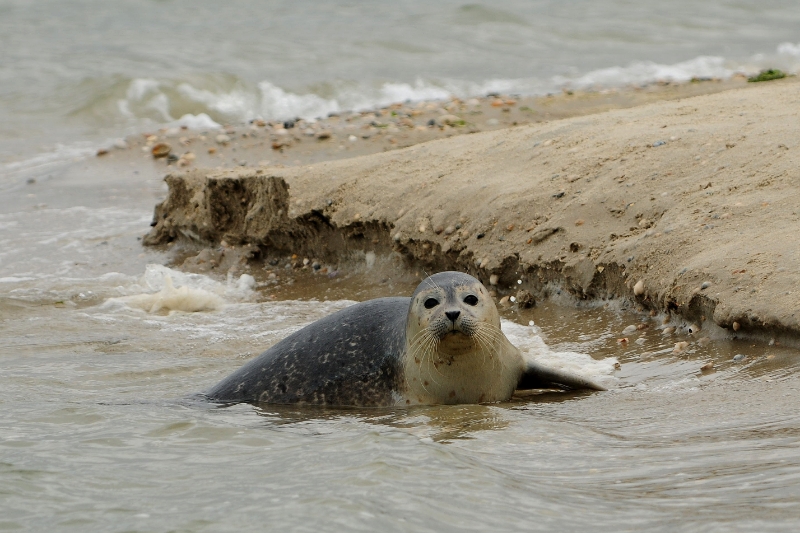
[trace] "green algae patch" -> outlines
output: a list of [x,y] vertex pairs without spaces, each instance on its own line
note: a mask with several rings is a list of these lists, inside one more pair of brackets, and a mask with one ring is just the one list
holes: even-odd
[[767,70],[761,71],[758,75],[749,77],[747,82],[759,82],[768,81],[785,78],[786,74],[782,71],[777,69],[769,69]]

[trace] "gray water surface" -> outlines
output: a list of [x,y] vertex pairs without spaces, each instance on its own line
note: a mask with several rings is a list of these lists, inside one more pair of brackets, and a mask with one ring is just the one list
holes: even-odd
[[616,87],[662,80],[687,81],[692,77],[727,77],[737,71],[773,67],[800,71],[800,10],[794,0],[643,1],[609,0],[470,2],[460,0],[379,2],[301,0],[297,1],[119,0],[108,2],[97,0],[0,0],[0,164],[19,162],[47,153],[66,158],[128,133],[161,126],[186,115],[207,114],[219,124],[241,122],[259,116],[266,119],[322,116],[332,111],[370,107],[399,101],[482,95],[492,91],[531,95],[556,91],[569,82],[576,86]]
[[[444,406],[403,410],[311,408],[239,405],[217,408],[192,397],[289,332],[348,303],[297,300],[232,304],[216,313],[153,315],[125,308],[73,307],[3,300],[0,304],[2,323],[0,393],[0,526],[6,529],[73,531],[231,531],[243,529],[437,531],[484,530],[703,531],[788,531],[798,520],[796,501],[800,494],[800,421],[796,351],[720,340],[678,356],[671,353],[672,342],[649,330],[641,347],[620,350],[615,334],[632,316],[602,309],[580,310],[549,304],[516,319],[536,319],[552,349],[582,350],[598,358],[617,356],[622,363],[614,389],[604,393],[552,393],[521,397],[502,405]],[[716,360],[718,371],[704,376],[698,368],[708,360]],[[740,365],[730,361],[732,352],[745,352],[750,362]]]

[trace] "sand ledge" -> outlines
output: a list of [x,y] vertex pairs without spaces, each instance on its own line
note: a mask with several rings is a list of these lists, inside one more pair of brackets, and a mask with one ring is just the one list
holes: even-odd
[[[800,344],[800,119],[800,85],[793,79],[721,93],[562,120],[429,142],[390,152],[288,169],[189,170],[168,175],[169,197],[156,208],[155,226],[144,241],[152,245],[175,240],[246,245],[262,259],[294,253],[330,262],[352,251],[399,254],[411,264],[424,264],[429,270],[454,269],[470,272],[486,283],[497,274],[499,294],[514,294],[519,286],[539,295],[555,283],[580,299],[627,297],[650,309],[671,311],[699,325],[708,320],[739,335],[765,336],[786,344]],[[640,295],[633,288],[641,280]]]

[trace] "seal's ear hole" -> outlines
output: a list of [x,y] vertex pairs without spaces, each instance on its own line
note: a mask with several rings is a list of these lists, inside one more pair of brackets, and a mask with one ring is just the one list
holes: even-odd
[[428,298],[424,303],[424,307],[427,309],[431,309],[439,304],[438,300],[434,298]]
[[473,306],[477,305],[478,301],[478,300],[477,296],[470,294],[465,297],[463,301],[468,304],[468,305]]

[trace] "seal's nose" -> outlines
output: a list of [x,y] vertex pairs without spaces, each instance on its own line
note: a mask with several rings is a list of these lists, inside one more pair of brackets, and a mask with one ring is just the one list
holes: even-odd
[[455,320],[460,316],[460,312],[459,310],[455,310],[453,311],[449,311],[445,312],[445,315],[453,322],[457,321]]

